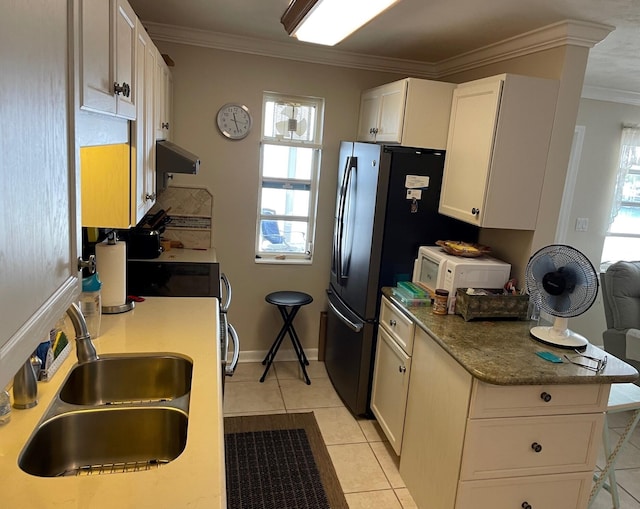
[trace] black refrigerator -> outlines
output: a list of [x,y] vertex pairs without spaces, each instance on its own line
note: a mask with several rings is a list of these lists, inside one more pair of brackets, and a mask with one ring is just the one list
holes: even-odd
[[330,284],[327,290],[328,304],[325,367],[336,390],[353,415],[370,415],[369,407],[381,287],[395,286],[398,281],[410,281],[419,246],[432,245],[438,240],[477,241],[478,227],[438,214],[445,153],[441,150],[422,149],[343,141],[340,148],[338,187],[332,252]]

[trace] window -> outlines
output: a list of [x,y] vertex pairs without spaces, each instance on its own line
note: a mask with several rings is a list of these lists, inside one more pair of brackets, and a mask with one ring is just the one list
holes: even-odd
[[619,165],[609,227],[605,239],[602,257],[603,269],[607,265],[619,260],[640,260],[640,127],[624,127],[621,141]]
[[260,163],[260,193],[258,201],[258,216],[256,236],[256,259],[263,261],[307,261],[312,260],[315,229],[315,214],[317,202],[317,191],[320,165],[324,99],[309,97],[294,97],[268,92],[263,95],[263,118]]

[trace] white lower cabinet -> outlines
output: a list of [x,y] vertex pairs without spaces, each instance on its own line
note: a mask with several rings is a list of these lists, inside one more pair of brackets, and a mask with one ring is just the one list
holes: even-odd
[[411,354],[413,345],[414,325],[404,314],[383,297],[381,304],[371,401],[371,409],[394,450],[399,456],[402,448],[406,405],[411,369]]
[[599,447],[610,385],[605,384],[548,386],[497,386],[484,383],[473,377],[431,337],[417,326],[415,330],[400,462],[400,473],[418,508],[459,509],[582,509],[586,508]]

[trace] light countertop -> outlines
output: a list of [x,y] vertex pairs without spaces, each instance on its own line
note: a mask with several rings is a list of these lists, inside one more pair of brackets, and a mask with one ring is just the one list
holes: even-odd
[[437,315],[432,312],[431,306],[406,306],[394,298],[390,288],[383,288],[383,294],[425,331],[474,377],[487,383],[499,385],[584,384],[604,384],[632,382],[638,378],[638,373],[633,367],[599,348],[590,344],[585,353],[596,358],[608,357],[607,367],[599,374],[587,369],[565,362],[557,364],[543,360],[535,353],[539,351],[549,351],[562,358],[564,354],[575,355],[573,351],[545,345],[531,338],[529,331],[535,322],[516,320],[477,320],[465,321],[460,315]]
[[[214,298],[162,298],[146,298],[130,312],[117,315],[103,315],[100,334],[94,341],[98,354],[144,352],[172,352],[185,355],[194,360],[186,447],[179,457],[155,470],[79,477],[43,478],[32,476],[22,471],[17,464],[19,454],[70,369],[77,362],[74,349],[50,382],[38,382],[39,405],[29,410],[12,410],[11,422],[0,427],[0,475],[2,490],[0,506],[8,508],[33,509],[61,508],[86,509],[117,508],[121,509],[168,508],[226,508],[223,423],[218,325],[218,301]],[[92,433],[89,428],[82,433]]]

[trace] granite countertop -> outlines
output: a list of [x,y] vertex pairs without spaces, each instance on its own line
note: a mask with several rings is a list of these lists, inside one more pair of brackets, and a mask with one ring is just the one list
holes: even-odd
[[542,359],[535,353],[539,351],[548,351],[562,358],[564,354],[575,355],[574,351],[549,346],[532,339],[528,331],[536,323],[522,320],[477,320],[465,321],[460,315],[433,315],[431,306],[407,306],[395,299],[390,288],[383,288],[383,295],[388,298],[432,338],[475,378],[487,383],[501,385],[582,384],[603,384],[633,382],[639,377],[635,368],[590,343],[584,353],[593,357],[600,358],[606,355],[608,359],[605,369],[599,374],[568,362],[554,363]]
[[[38,383],[39,402],[36,407],[26,410],[12,409],[11,421],[0,428],[0,477],[3,487],[0,506],[4,508],[37,509],[58,508],[63,509],[104,509],[117,507],[121,509],[182,508],[226,508],[226,490],[225,483],[220,351],[218,344],[218,300],[214,298],[161,298],[147,298],[130,312],[114,315],[103,315],[99,336],[93,341],[98,354],[142,352],[174,352],[190,357],[193,361],[192,381],[186,447],[178,457],[157,469],[146,471],[74,477],[46,478],[29,475],[18,467],[18,456],[33,430],[76,360],[74,348],[51,381]],[[88,428],[82,433],[92,433]]]

